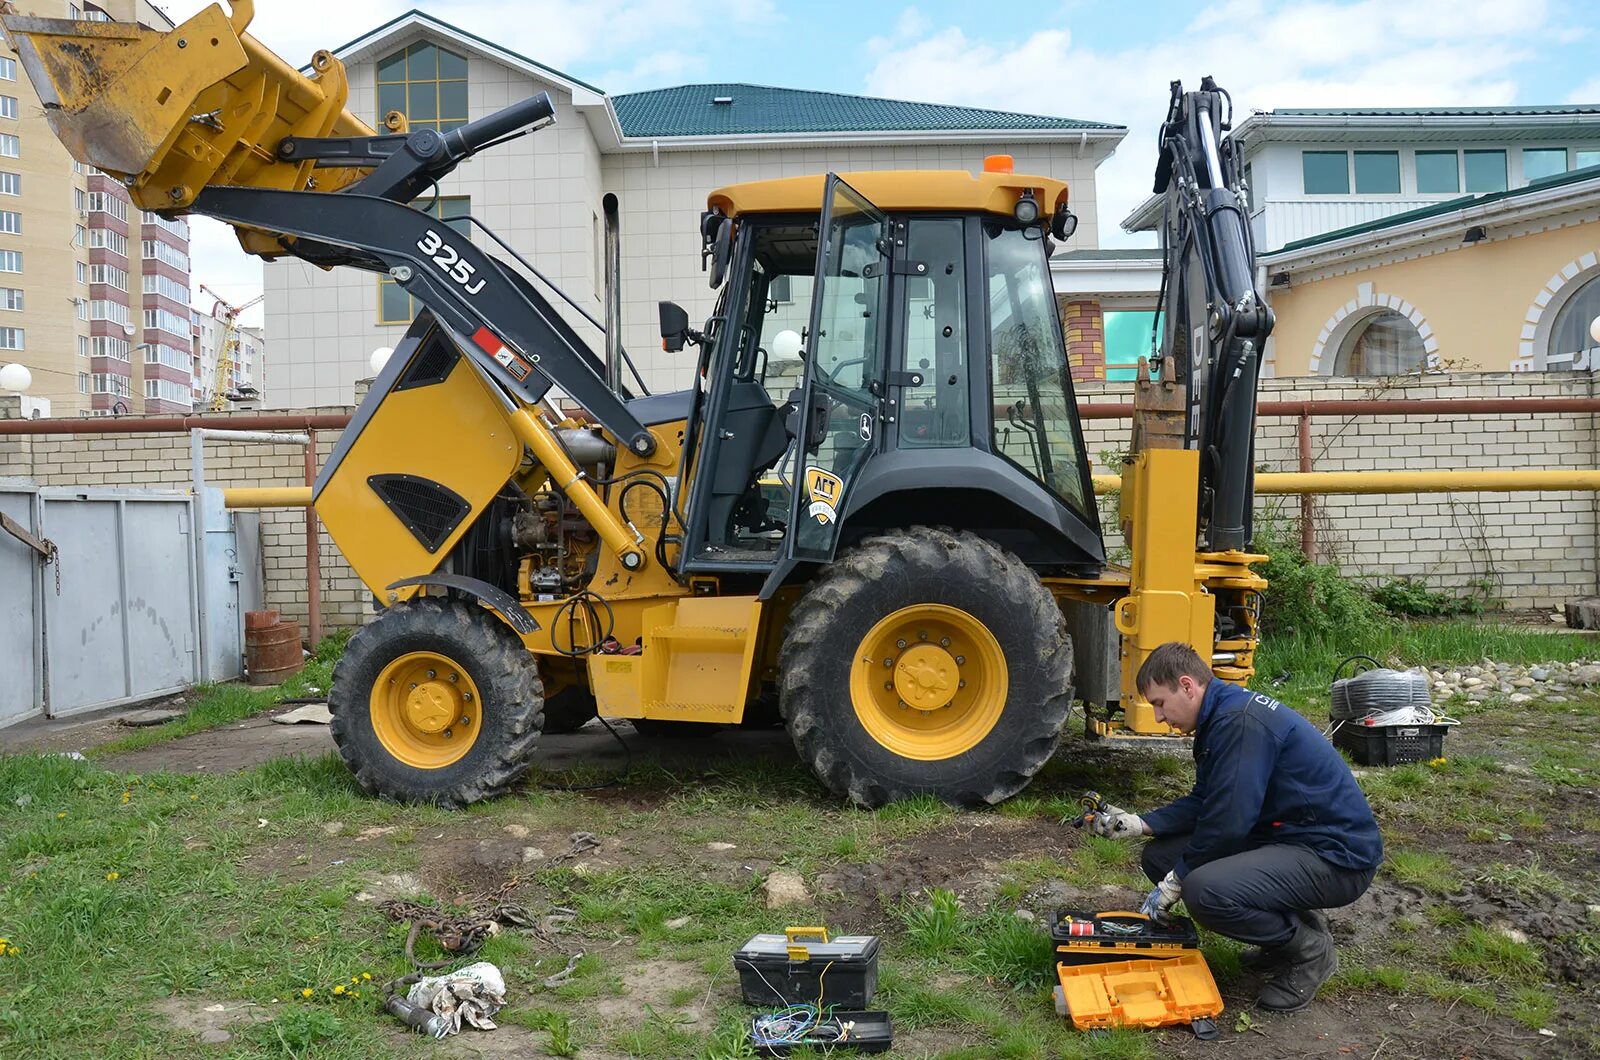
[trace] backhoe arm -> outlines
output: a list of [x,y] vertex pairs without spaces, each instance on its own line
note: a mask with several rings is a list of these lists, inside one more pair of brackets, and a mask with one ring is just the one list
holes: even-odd
[[1172,82],[1169,113],[1163,125],[1154,191],[1166,194],[1161,234],[1165,258],[1162,285],[1163,341],[1154,366],[1159,377],[1183,384],[1186,394],[1185,447],[1200,451],[1199,531],[1206,553],[1245,549],[1251,536],[1256,395],[1263,348],[1275,320],[1256,284],[1254,251],[1236,150],[1230,137],[1231,99],[1207,76],[1198,91],[1185,93],[1180,82]]
[[208,214],[235,226],[244,249],[265,258],[289,255],[323,266],[345,265],[390,276],[450,329],[464,353],[503,389],[508,404],[534,405],[555,385],[576,400],[628,450],[645,457],[655,450],[655,440],[606,381],[600,360],[545,297],[509,266],[411,204],[472,154],[553,122],[555,106],[544,92],[450,131],[406,130],[403,116],[388,115],[382,136],[344,109],[349,89],[342,63],[327,51],[316,52],[309,76],[289,65],[245,31],[255,8],[252,0],[233,0],[230,16],[215,4],[169,32],[134,25],[0,15],[6,34],[39,92],[52,127],[76,159],[121,178],[135,204],[150,211]]

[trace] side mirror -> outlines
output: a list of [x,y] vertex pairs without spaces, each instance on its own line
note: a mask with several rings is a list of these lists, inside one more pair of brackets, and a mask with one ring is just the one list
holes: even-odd
[[1060,241],[1064,241],[1069,238],[1075,233],[1078,223],[1078,219],[1064,203],[1057,211],[1052,219],[1051,230],[1053,236]]
[[687,311],[672,301],[660,301],[658,307],[663,350],[670,352],[682,351],[688,338],[689,320]]

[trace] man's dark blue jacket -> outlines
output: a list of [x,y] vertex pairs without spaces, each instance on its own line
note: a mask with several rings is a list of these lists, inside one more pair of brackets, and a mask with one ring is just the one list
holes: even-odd
[[1268,844],[1305,846],[1334,865],[1355,869],[1374,869],[1382,862],[1383,843],[1369,805],[1342,757],[1310,722],[1275,699],[1214,678],[1205,689],[1194,734],[1195,784],[1190,794],[1142,817],[1157,836],[1193,833],[1174,870],[1180,880],[1200,865]]

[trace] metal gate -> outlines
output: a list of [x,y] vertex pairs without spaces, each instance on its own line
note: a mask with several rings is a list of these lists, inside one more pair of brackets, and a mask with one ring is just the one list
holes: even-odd
[[[205,490],[199,495],[174,491],[33,486],[14,483],[0,486],[0,508],[22,531],[53,546],[53,558],[47,562],[17,534],[0,534],[0,661],[5,672],[32,673],[32,681],[0,681],[0,725],[43,713],[57,717],[178,692],[196,683],[238,677],[242,671],[241,579],[255,581],[250,564],[242,563],[232,515],[223,508],[219,490]],[[197,514],[204,533],[194,534]]]
[[[0,727],[37,713],[40,709],[42,685],[42,627],[37,619],[40,607],[40,568],[38,553],[21,538],[9,531],[0,533],[0,671],[6,675],[0,682]],[[32,484],[0,480],[0,514],[12,521],[9,525],[32,537],[38,538],[37,494]]]

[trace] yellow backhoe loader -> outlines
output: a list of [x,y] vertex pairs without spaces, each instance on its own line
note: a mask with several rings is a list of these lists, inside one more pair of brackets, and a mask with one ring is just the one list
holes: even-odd
[[[925,793],[962,804],[994,803],[1020,791],[1056,749],[1073,701],[1073,629],[1116,652],[1121,694],[1092,697],[1087,726],[1096,734],[1160,739],[1166,732],[1131,680],[1149,650],[1170,639],[1191,642],[1230,681],[1250,676],[1262,580],[1250,572],[1251,464],[1257,366],[1272,317],[1259,297],[1222,92],[1208,80],[1197,93],[1173,88],[1156,188],[1168,194],[1166,328],[1154,379],[1139,383],[1134,452],[1123,477],[1121,511],[1132,567],[1108,565],[1048,268],[1049,253],[1076,227],[1066,185],[992,160],[979,172],[862,172],[762,181],[712,191],[699,223],[716,309],[698,329],[675,304],[660,307],[665,348],[698,351],[689,389],[653,395],[627,385],[614,317],[604,358],[590,350],[529,264],[480,223],[468,238],[425,212],[437,181],[471,155],[554,120],[544,93],[444,133],[386,114],[379,132],[348,111],[343,65],[319,51],[304,75],[248,35],[253,4],[238,0],[168,30],[4,15],[4,29],[73,157],[120,178],[139,208],[211,216],[235,226],[246,251],[387,275],[425,307],[379,375],[314,486],[315,511],[384,609],[350,641],[331,688],[334,738],[364,789],[380,796],[458,806],[507,790],[526,769],[540,732],[572,729],[599,713],[653,729],[782,718],[800,755],[830,789],[864,806]],[[778,283],[811,312],[798,333],[773,308]],[[584,411],[568,416],[550,405],[552,387]]]

